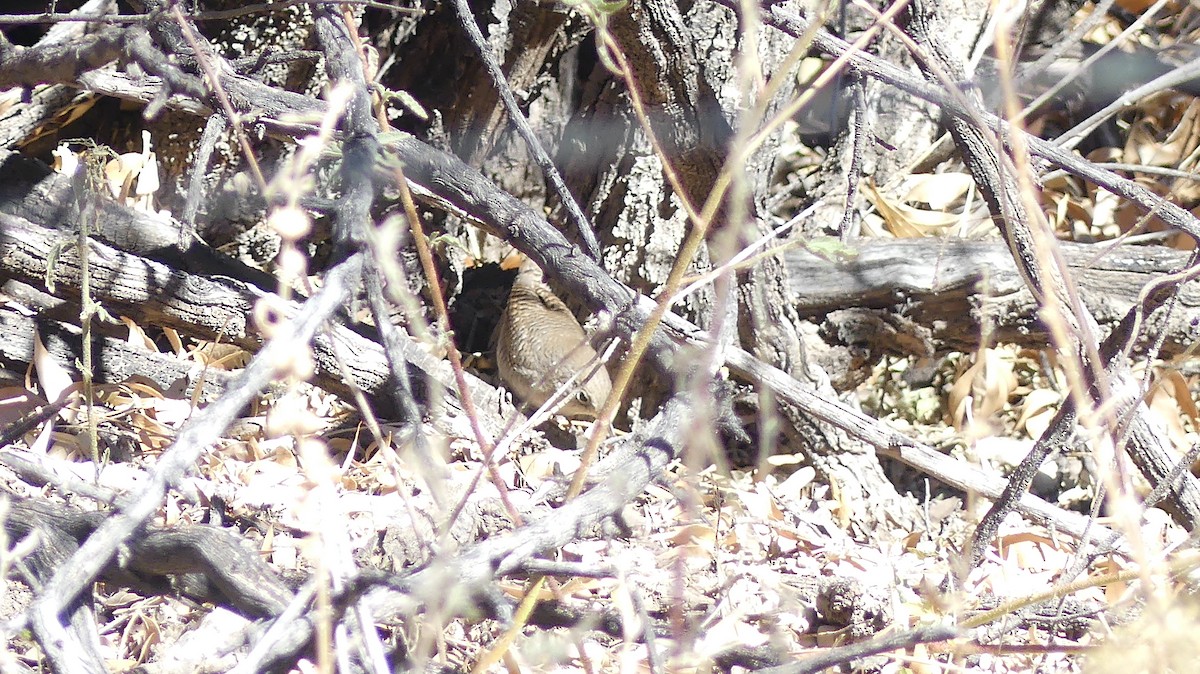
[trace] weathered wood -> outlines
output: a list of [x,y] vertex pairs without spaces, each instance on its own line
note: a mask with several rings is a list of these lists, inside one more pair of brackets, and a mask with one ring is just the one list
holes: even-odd
[[[265,290],[275,289],[277,282],[270,275],[220,254],[198,239],[188,234],[188,228],[180,222],[127,207],[101,194],[86,196],[94,202],[97,214],[88,227],[93,236],[123,251],[149,257],[192,273],[217,274],[239,279]],[[69,177],[55,172],[43,163],[18,153],[0,151],[0,212],[24,219],[56,231],[63,241],[72,241],[79,225],[79,206]]]
[[[255,288],[231,279],[209,279],[170,269],[164,264],[115,250],[101,243],[95,243],[89,260],[94,298],[115,315],[129,315],[140,323],[174,328],[191,335],[233,343],[254,352],[259,348],[261,336],[250,318],[256,303],[264,295]],[[389,372],[382,346],[345,325],[337,325],[314,341],[313,350],[318,367],[313,382],[332,392],[349,397],[355,387],[371,396],[384,393]],[[61,242],[60,234],[16,217],[0,213],[0,274],[37,286],[42,285],[53,249]],[[468,373],[471,392],[485,427],[497,433],[515,413],[494,388]],[[425,348],[411,340],[405,343],[402,359],[422,374],[423,380],[453,390],[454,378],[448,363],[430,354]],[[53,269],[60,296],[78,297],[80,281],[79,259],[73,246],[60,253]],[[294,315],[299,306],[293,302],[280,304]]]
[[[854,308],[883,310],[879,313],[903,316],[906,325],[922,326],[931,331],[927,334],[910,333],[914,345],[931,339],[938,351],[972,351],[978,348],[981,328],[986,327],[991,342],[1009,342],[1037,348],[1047,346],[1048,333],[1037,315],[1037,306],[1016,269],[1010,254],[1002,242],[930,239],[866,240],[854,243],[855,256],[830,261],[799,249],[787,253],[793,301],[800,315],[816,319],[834,311]],[[1185,267],[1189,254],[1160,246],[1061,243],[1061,249],[1079,287],[1081,298],[1103,329],[1111,330],[1136,302],[1147,285]],[[1142,342],[1166,333],[1161,355],[1168,357],[1180,354],[1200,337],[1200,284],[1189,282],[1181,287],[1169,314],[1163,310],[1153,311],[1143,323]],[[880,338],[879,347],[904,345],[893,337]]]
[[[154,577],[197,573],[202,574],[217,592],[204,598],[227,603],[250,617],[277,616],[286,606],[292,594],[271,567],[243,547],[239,539],[231,533],[215,527],[196,525],[180,527],[147,526],[128,542],[120,563],[113,563],[105,572],[106,578],[122,584],[163,589]],[[39,580],[47,580],[56,569],[57,561],[64,558],[99,527],[108,514],[98,511],[84,512],[42,499],[20,499],[9,494],[11,511],[3,524],[9,536],[19,539],[36,530],[70,550],[67,555],[59,554],[36,568]],[[191,588],[202,589],[193,583]]]
[[[191,396],[197,383],[201,385],[199,402],[211,402],[224,391],[230,379],[229,372],[214,368],[207,369],[202,375],[195,363],[187,363],[171,354],[163,354],[137,348],[122,340],[112,337],[94,337],[93,354],[96,381],[113,384],[125,382],[134,377],[151,380],[160,390],[184,397]],[[0,309],[0,330],[5,337],[0,343],[0,362],[13,369],[22,369],[33,360],[34,337],[37,332],[51,357],[74,377],[80,376],[77,366],[82,350],[80,330],[76,326],[43,319],[35,319],[11,309]]]

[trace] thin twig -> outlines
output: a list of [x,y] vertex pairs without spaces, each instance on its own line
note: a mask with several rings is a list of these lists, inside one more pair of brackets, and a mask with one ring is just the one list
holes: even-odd
[[362,267],[361,256],[354,256],[329,272],[324,288],[297,311],[295,322],[278,325],[274,334],[241,373],[227,392],[188,421],[180,431],[173,446],[161,456],[153,472],[138,491],[123,499],[119,514],[105,521],[56,572],[43,589],[35,603],[22,615],[5,623],[0,631],[6,640],[29,619],[54,622],[67,605],[90,585],[116,553],[120,546],[159,509],[163,495],[189,470],[193,468],[202,452],[212,444],[213,440],[262,389],[277,376],[276,364],[287,360],[286,354],[293,352],[299,344],[307,344],[319,326],[346,302],[350,285],[348,278],[360,278]]
[[212,114],[206,123],[197,147],[189,174],[187,195],[180,221],[190,228],[194,226],[200,203],[204,195],[208,164],[217,142],[226,125],[226,118],[220,114]]
[[559,171],[534,132],[519,106],[500,66],[477,25],[471,8],[466,0],[453,0],[453,5],[460,23],[479,55],[502,101],[510,119],[527,145],[534,159],[566,209],[576,228],[584,248],[584,252],[594,260],[600,261],[600,248],[594,229],[567,186]]
[[224,111],[226,118],[232,125],[242,151],[244,158],[251,170],[262,194],[267,195],[267,183],[261,170],[248,137],[243,127],[241,117],[233,106],[221,83],[218,71],[211,59],[211,51],[201,48],[200,40],[177,3],[170,8],[173,16],[180,28],[185,40],[193,50],[198,65],[209,82],[211,89]]
[[[452,342],[452,331],[447,307],[432,254],[402,168],[398,166],[393,169],[395,173],[395,180],[406,215],[416,250],[426,276],[433,305],[446,345],[446,353],[454,374],[461,402],[483,456],[482,461],[506,508],[515,523],[521,523],[523,519],[509,497],[505,482],[494,462],[494,455],[497,446],[482,427],[469,387],[459,352]],[[459,501],[454,510],[447,519],[443,529],[448,534],[451,526],[466,506],[471,490],[468,490]]]

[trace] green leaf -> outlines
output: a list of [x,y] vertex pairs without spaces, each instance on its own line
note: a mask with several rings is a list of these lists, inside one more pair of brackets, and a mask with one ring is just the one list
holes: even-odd
[[819,236],[803,242],[802,247],[821,258],[832,261],[836,258],[843,260],[856,258],[858,254],[857,250],[845,244],[835,237]]

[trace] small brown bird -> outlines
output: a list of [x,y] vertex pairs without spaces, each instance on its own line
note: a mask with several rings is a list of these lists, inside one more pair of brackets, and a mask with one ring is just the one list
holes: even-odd
[[[500,377],[513,393],[529,405],[540,406],[560,387],[573,376],[582,377],[596,366],[598,358],[579,323],[564,303],[543,283],[541,270],[527,259],[522,264],[497,327],[496,346],[496,359]],[[593,375],[581,384],[576,380],[576,391],[559,410],[560,414],[572,417],[595,419],[610,393],[612,381],[601,363]]]

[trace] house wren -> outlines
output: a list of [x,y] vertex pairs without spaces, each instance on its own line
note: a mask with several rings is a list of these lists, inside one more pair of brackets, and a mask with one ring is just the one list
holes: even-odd
[[[611,391],[611,381],[602,363],[597,367],[598,355],[590,345],[582,328],[567,306],[543,283],[541,270],[527,259],[522,264],[497,327],[496,346],[496,359],[500,377],[513,393],[529,405],[540,406],[560,387],[572,377],[578,375],[575,385],[578,389],[559,410],[562,415],[595,419]],[[584,381],[582,377],[592,370],[596,372]]]

